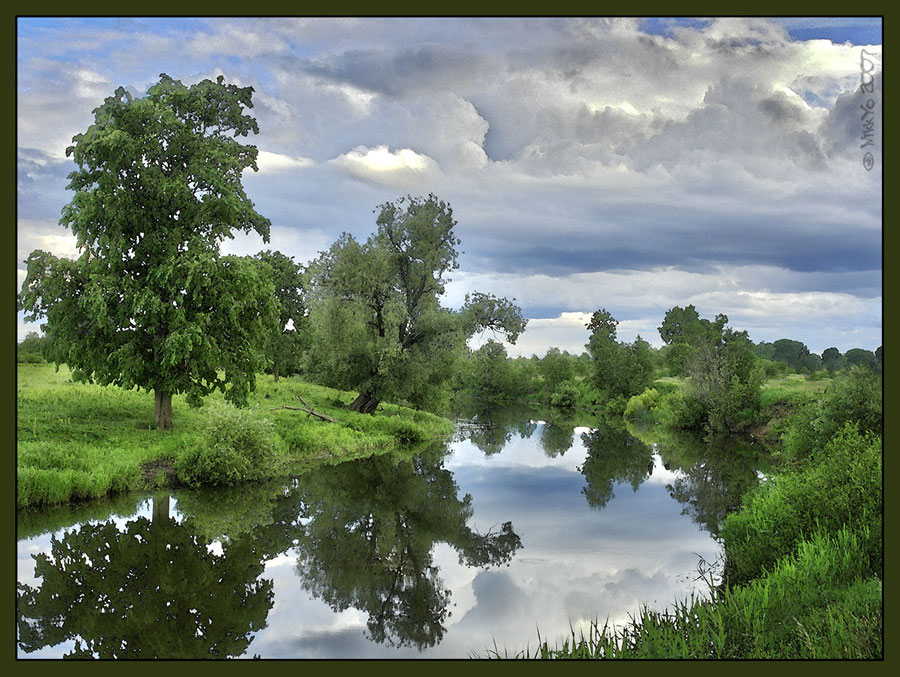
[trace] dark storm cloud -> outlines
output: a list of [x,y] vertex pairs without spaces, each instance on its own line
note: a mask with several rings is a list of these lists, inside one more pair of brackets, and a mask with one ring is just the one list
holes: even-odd
[[349,84],[362,90],[381,94],[391,97],[401,97],[410,92],[423,89],[436,90],[452,85],[458,85],[461,79],[476,78],[483,62],[478,55],[441,46],[425,46],[396,52],[385,50],[351,50],[339,55],[297,63],[298,67],[311,75],[336,82]]
[[605,270],[631,270],[646,267],[675,266],[688,271],[704,271],[711,263],[737,265],[769,264],[800,272],[839,272],[877,270],[881,267],[881,234],[875,231],[843,232],[838,228],[813,238],[785,226],[760,227],[754,223],[720,224],[718,229],[712,227],[704,232],[671,232],[659,231],[637,238],[631,238],[624,232],[614,239],[604,235],[594,244],[586,233],[581,242],[569,245],[514,243],[494,243],[490,251],[478,250],[479,242],[468,241],[468,250],[475,260],[485,261],[485,268],[472,267],[475,272],[491,271],[500,272],[526,271],[530,274],[560,275]]

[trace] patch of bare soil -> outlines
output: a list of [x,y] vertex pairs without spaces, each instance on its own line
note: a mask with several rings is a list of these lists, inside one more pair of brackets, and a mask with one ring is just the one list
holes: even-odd
[[153,486],[157,486],[157,479],[162,474],[164,478],[164,486],[174,487],[179,483],[176,472],[171,460],[167,459],[157,459],[159,460],[149,461],[142,466],[142,479],[148,485]]

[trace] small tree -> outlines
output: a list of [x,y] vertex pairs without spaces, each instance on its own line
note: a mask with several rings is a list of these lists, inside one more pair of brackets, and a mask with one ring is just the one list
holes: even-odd
[[870,370],[875,371],[876,361],[875,352],[858,348],[854,348],[847,351],[844,356],[846,367],[860,366]]
[[787,363],[793,370],[798,371],[802,369],[806,366],[805,359],[810,353],[806,345],[799,341],[788,339],[780,339],[774,342],[774,355],[772,359]]
[[510,368],[505,347],[500,342],[490,339],[469,356],[469,386],[476,397],[487,399],[498,399],[511,396],[507,389],[510,379]]
[[263,366],[262,344],[274,321],[274,288],[250,259],[220,255],[219,244],[235,230],[255,231],[268,240],[270,222],[258,214],[240,184],[243,170],[256,167],[257,148],[239,143],[235,137],[259,132],[255,119],[243,112],[251,106],[252,88],[225,84],[222,77],[188,87],[164,74],[143,98],[135,98],[121,87],[94,111],[95,121],[85,133],[76,135],[66,153],[78,164],[67,187],[76,193],[64,210],[60,224],[71,227],[82,255],[74,261],[36,250],[27,258],[27,276],[18,300],[30,320],[45,316],[52,360],[70,365],[77,379],[151,390],[155,392],[155,418],[158,428],[172,427],[171,395],[184,392],[192,406],[217,388],[231,401],[241,405],[254,387],[255,372]]
[[27,333],[26,337],[17,346],[17,362],[34,363],[45,362],[44,353],[45,347],[47,342],[45,337],[41,337],[37,332],[32,331]]
[[712,321],[700,318],[698,313],[693,305],[689,305],[684,308],[675,306],[666,313],[662,324],[658,329],[661,338],[668,348],[664,356],[672,374],[682,374],[685,368],[687,358],[693,351],[693,347],[705,340],[716,340],[720,335],[727,321],[727,316],[720,314]]
[[555,392],[562,383],[574,380],[575,372],[574,358],[566,352],[562,352],[556,347],[550,347],[541,359],[539,369],[540,373],[544,380],[544,390],[549,395]]

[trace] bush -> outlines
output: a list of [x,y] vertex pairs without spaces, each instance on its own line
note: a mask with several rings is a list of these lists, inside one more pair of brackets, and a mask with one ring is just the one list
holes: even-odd
[[551,406],[561,408],[572,408],[576,406],[579,395],[578,389],[572,383],[561,383],[551,396],[550,401]]
[[243,481],[261,479],[272,475],[272,464],[280,462],[284,446],[271,421],[257,416],[247,409],[239,409],[227,403],[215,402],[209,408],[208,420],[198,436],[176,461],[175,466],[179,479],[189,486],[215,485],[232,486]]
[[37,353],[29,352],[17,352],[17,362],[24,364],[37,364],[46,362],[43,356]]
[[659,403],[660,399],[660,393],[654,388],[648,388],[643,392],[630,398],[627,403],[624,414],[625,418],[631,420],[646,418],[653,412]]
[[681,391],[663,397],[658,406],[661,411],[662,422],[676,429],[691,430],[702,430],[706,417],[706,410],[701,401]]
[[720,529],[727,557],[730,577],[737,582],[759,577],[766,570],[771,570],[777,560],[793,552],[801,540],[820,530],[834,534],[845,525],[867,524],[873,530],[871,559],[881,562],[882,464],[880,437],[862,434],[849,422],[825,447],[821,455],[821,461],[801,471],[795,470],[770,479],[745,497],[743,509],[726,517]]
[[627,405],[627,399],[621,395],[616,395],[608,399],[605,404],[605,413],[607,417],[612,417],[617,418],[623,416]]
[[388,419],[388,423],[387,427],[391,435],[404,445],[410,445],[419,443],[424,441],[428,438],[422,427],[411,421],[397,417],[397,418]]
[[782,455],[793,460],[803,460],[811,457],[824,447],[829,440],[849,422],[861,433],[869,432],[880,435],[882,431],[882,386],[880,377],[863,368],[855,367],[846,375],[835,380],[819,401],[804,406],[785,424],[782,436]]

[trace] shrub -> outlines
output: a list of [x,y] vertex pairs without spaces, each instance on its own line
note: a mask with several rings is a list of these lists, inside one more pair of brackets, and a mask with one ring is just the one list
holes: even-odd
[[625,418],[632,420],[647,418],[655,409],[659,403],[660,399],[659,391],[654,388],[649,388],[641,393],[630,398],[627,403],[624,414]]
[[608,399],[605,404],[605,413],[607,417],[612,417],[617,418],[623,416],[624,413],[627,406],[627,399],[621,395],[616,395]]
[[882,464],[880,438],[872,435],[861,435],[854,425],[848,423],[824,448],[821,461],[801,471],[795,470],[771,479],[746,496],[741,510],[726,517],[719,531],[725,545],[730,577],[739,582],[760,576],[764,570],[771,570],[777,560],[793,552],[799,542],[819,530],[835,533],[844,525],[868,524],[876,535],[871,539],[873,560],[881,561]]
[[572,408],[576,406],[578,400],[579,392],[577,388],[572,383],[561,383],[552,394],[550,400],[551,406],[562,408]]
[[411,421],[397,417],[389,420],[388,429],[393,436],[402,444],[409,445],[425,441],[427,437],[422,427]]
[[215,402],[209,406],[207,422],[197,437],[176,461],[175,466],[179,479],[190,486],[213,485],[232,486],[246,480],[261,479],[272,475],[271,465],[280,462],[284,444],[275,431],[271,421],[254,415],[250,410],[237,408],[230,404]]
[[807,459],[823,448],[828,441],[849,422],[861,433],[870,432],[880,435],[882,430],[882,401],[881,378],[866,369],[855,367],[845,376],[838,378],[833,382],[819,402],[811,403],[802,408],[786,423],[782,436],[782,455],[795,460]]
[[686,393],[682,390],[663,397],[658,406],[661,422],[674,428],[688,430],[699,430],[703,428],[706,417],[706,410],[701,401]]

